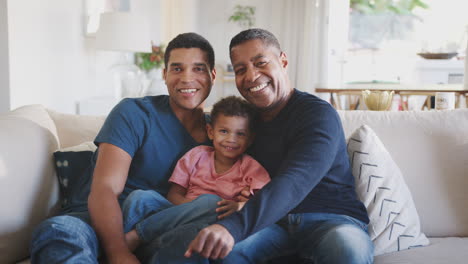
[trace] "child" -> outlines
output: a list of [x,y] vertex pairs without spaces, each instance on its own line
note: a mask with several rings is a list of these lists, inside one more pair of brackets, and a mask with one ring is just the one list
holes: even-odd
[[179,160],[169,181],[173,183],[167,198],[175,205],[191,201],[202,194],[214,194],[224,198],[216,212],[224,212],[218,218],[223,218],[242,208],[245,203],[234,201],[244,187],[248,186],[252,192],[261,188],[269,181],[268,173],[261,165],[252,158],[244,153],[253,140],[253,134],[255,118],[255,111],[249,103],[235,96],[231,96],[221,100],[213,106],[211,114],[212,123],[207,125],[207,132],[209,137],[213,142],[213,147],[207,146],[198,146],[189,151]]
[[[247,186],[252,194],[263,187],[270,179],[266,170],[256,161],[244,153],[253,140],[256,114],[252,106],[246,101],[238,97],[231,96],[220,100],[214,105],[211,114],[211,124],[206,125],[209,138],[213,141],[213,147],[207,146],[198,146],[189,151],[179,160],[169,181],[173,183],[166,198],[173,204],[178,205],[157,212],[152,208],[154,214],[137,224],[133,230],[126,234],[126,239],[130,249],[135,249],[141,240],[148,242],[165,232],[179,225],[194,221],[204,220],[207,224],[223,218],[241,209],[245,203],[235,199]],[[145,200],[154,198],[138,196],[137,200],[141,203]],[[155,191],[148,191],[153,195]],[[215,211],[212,207],[217,207]],[[200,207],[204,207],[203,211]]]

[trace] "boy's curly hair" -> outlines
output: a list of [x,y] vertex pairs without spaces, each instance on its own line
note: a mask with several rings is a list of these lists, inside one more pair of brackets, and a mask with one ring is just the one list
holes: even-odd
[[229,96],[224,98],[223,98],[213,105],[211,112],[211,125],[215,126],[214,125],[218,116],[222,114],[226,116],[238,116],[247,118],[249,123],[249,128],[251,132],[255,132],[255,126],[258,116],[257,112],[253,105],[241,98],[236,96]]

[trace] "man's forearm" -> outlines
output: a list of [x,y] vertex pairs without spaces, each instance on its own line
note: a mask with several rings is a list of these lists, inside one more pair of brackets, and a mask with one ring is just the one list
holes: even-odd
[[105,251],[108,258],[110,261],[116,254],[125,253],[130,253],[130,252],[125,241],[123,226],[123,221],[122,212],[115,194],[111,191],[101,190],[102,191],[91,193],[90,195],[88,203],[89,210],[93,226]]

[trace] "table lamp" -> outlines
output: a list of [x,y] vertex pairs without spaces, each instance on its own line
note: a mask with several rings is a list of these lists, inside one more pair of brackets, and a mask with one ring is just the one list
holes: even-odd
[[114,96],[118,99],[125,97],[134,97],[143,94],[143,87],[140,80],[141,71],[134,63],[133,52],[151,52],[150,24],[148,17],[128,12],[112,12],[101,14],[100,19],[100,25],[96,35],[96,48],[101,50],[120,51],[121,55],[116,63],[110,67],[114,80]]

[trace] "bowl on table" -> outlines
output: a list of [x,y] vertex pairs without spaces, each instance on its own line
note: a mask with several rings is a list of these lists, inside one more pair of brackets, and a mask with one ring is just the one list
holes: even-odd
[[453,52],[449,53],[418,53],[418,55],[426,59],[450,59],[456,56],[459,53]]
[[361,92],[363,97],[366,105],[369,110],[378,111],[385,111],[389,109],[392,103],[392,102],[394,91],[375,91],[365,90]]

